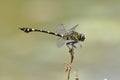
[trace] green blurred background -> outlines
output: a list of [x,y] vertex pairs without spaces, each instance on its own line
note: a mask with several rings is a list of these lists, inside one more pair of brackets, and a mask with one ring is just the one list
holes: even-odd
[[77,24],[79,24],[76,31],[86,34],[86,38],[85,42],[81,43],[83,47],[79,50],[75,50],[75,57],[74,62],[72,68],[71,76],[71,80],[74,80],[74,70],[78,70],[80,80],[103,80],[107,77],[107,80],[120,80],[120,23],[120,1],[118,0],[62,0],[0,0],[0,80],[66,80],[65,66],[64,62],[67,62],[69,58],[68,48],[65,45],[61,48],[57,48],[56,43],[57,37],[42,33],[34,33],[26,34],[18,29],[18,27],[29,27],[41,29],[41,28],[52,31],[55,31],[55,29],[59,24],[63,23],[67,29],[68,29]]

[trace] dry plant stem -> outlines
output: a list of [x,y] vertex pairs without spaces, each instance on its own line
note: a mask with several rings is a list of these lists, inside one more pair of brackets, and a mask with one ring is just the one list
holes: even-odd
[[66,71],[67,73],[67,80],[71,79],[70,78],[70,75],[71,67],[74,57],[74,48],[72,47],[73,48],[69,48],[70,58],[70,60],[68,64],[67,65]]

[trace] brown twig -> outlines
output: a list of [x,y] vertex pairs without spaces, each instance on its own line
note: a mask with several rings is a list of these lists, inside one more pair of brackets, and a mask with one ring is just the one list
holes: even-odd
[[70,79],[70,75],[72,63],[74,58],[74,48],[72,47],[73,48],[69,48],[70,58],[69,64],[68,62],[66,69],[67,75],[67,80],[68,80]]

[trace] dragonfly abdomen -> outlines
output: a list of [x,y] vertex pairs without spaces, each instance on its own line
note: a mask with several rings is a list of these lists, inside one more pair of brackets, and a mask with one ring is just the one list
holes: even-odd
[[48,31],[42,29],[38,30],[40,29],[27,28],[21,28],[19,29],[27,33],[32,32],[41,32],[46,33],[60,37],[63,37],[63,34],[60,34]]
[[44,30],[41,30],[41,32],[46,33],[53,35],[60,37],[64,37],[62,36],[64,35],[60,34],[57,33]]

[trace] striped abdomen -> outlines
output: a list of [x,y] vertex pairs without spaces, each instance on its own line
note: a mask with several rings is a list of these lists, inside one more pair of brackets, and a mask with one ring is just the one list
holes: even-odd
[[41,32],[46,33],[60,37],[64,37],[62,36],[64,35],[56,33],[44,30],[40,29],[42,30],[37,29],[27,28],[18,28],[21,30],[27,33],[32,32]]

